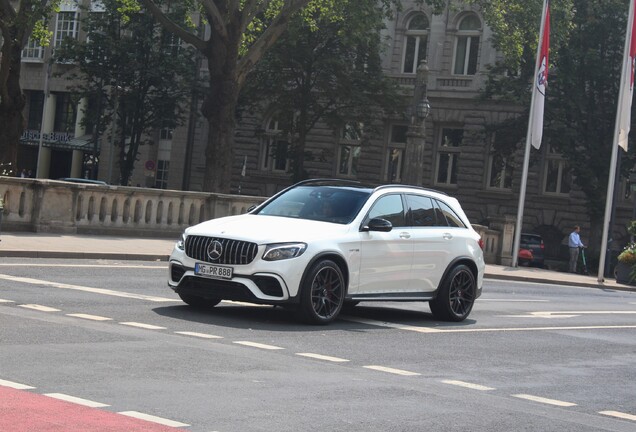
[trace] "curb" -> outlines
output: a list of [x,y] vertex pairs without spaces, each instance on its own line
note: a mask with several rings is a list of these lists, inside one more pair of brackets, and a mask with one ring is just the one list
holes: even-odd
[[599,282],[572,281],[562,280],[558,280],[543,278],[529,278],[521,276],[504,276],[497,274],[490,274],[486,273],[483,277],[488,279],[503,280],[516,281],[532,283],[543,283],[553,285],[558,285],[580,287],[592,288],[619,291],[636,292],[636,287],[611,285]]
[[0,251],[0,257],[27,258],[43,258],[66,259],[82,259],[125,260],[152,261],[163,261],[167,262],[169,258],[169,254],[146,254],[142,253],[136,254],[129,253],[79,252],[53,251],[35,251],[13,250]]

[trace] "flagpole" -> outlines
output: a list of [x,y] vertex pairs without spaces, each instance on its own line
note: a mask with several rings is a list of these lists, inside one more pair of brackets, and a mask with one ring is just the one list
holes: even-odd
[[[533,117],[536,94],[536,79],[539,71],[540,63],[540,56],[544,35],[545,20],[547,10],[546,5],[548,0],[544,0],[540,28],[539,38],[533,79],[531,100],[525,150],[522,175],[520,189],[520,193],[514,238],[512,256],[512,267],[518,267],[518,254],[523,222],[523,216],[528,175],[531,144],[531,134],[533,129],[534,115]],[[546,63],[546,68],[549,66]]]
[[624,89],[627,83],[626,79],[630,79],[631,86],[631,61],[629,65],[629,76],[625,73],[628,69],[624,66],[626,61],[630,55],[630,44],[632,39],[634,8],[634,0],[630,0],[630,5],[628,17],[628,25],[626,31],[622,69],[614,133],[614,138],[612,144],[612,150],[608,180],[602,237],[599,260],[598,278],[598,282],[604,282],[605,263],[609,233],[609,227],[613,203],[613,199],[617,167],[620,127],[620,111],[623,106],[625,95]]

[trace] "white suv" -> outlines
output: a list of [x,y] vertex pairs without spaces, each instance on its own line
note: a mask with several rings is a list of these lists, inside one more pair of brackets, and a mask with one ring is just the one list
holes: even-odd
[[479,236],[472,228],[458,201],[442,193],[422,188],[399,185],[366,187],[354,182],[316,179],[301,182],[280,192],[246,214],[213,219],[188,228],[175,246],[169,261],[169,286],[190,306],[201,308],[213,307],[224,299],[276,305],[293,305],[303,319],[311,323],[324,324],[334,321],[345,304],[354,305],[361,301],[428,301],[434,317],[441,320],[462,321],[469,315],[475,300],[481,293],[485,265]]

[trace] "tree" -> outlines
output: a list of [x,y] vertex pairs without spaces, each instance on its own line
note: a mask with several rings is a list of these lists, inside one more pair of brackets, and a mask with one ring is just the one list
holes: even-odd
[[20,86],[21,58],[21,53],[31,36],[40,41],[42,45],[47,44],[50,35],[46,28],[46,20],[60,0],[0,0],[0,125],[0,166],[16,166],[19,141],[25,126],[23,112],[26,102],[25,96]]
[[[119,0],[102,0],[100,10],[85,13],[82,24],[89,37],[84,41],[68,40],[59,52],[59,58],[72,61],[77,67],[67,76],[72,83],[71,90],[80,98],[84,97],[93,101],[93,109],[83,118],[86,124],[95,125],[94,137],[96,141],[108,125],[113,125],[119,170],[119,183],[127,185],[138,157],[139,146],[153,141],[147,136],[158,129],[173,129],[184,122],[185,104],[191,92],[193,72],[195,66],[193,49],[181,46],[180,40],[162,29],[150,15],[138,12],[118,10]],[[171,18],[186,25],[184,10],[172,10]]]
[[[612,149],[619,83],[628,6],[628,0],[566,0],[551,3],[550,75],[547,93],[543,143],[563,154],[568,162],[574,181],[585,194],[591,226],[591,235],[599,237],[591,240],[590,245],[599,242],[606,196],[610,157]],[[486,21],[496,34],[492,42],[504,55],[503,61],[492,69],[486,93],[488,97],[512,99],[528,107],[530,97],[529,84],[533,76],[542,0],[472,0],[481,5]],[[526,131],[528,118],[527,113],[506,124],[518,123],[517,130]],[[500,142],[510,152],[522,139],[518,132],[514,139]],[[625,171],[634,166],[630,158],[621,168]],[[504,75],[504,70],[517,72]]]
[[307,177],[303,162],[314,157],[306,151],[306,137],[318,121],[325,121],[337,127],[341,126],[346,122],[360,121],[369,127],[381,110],[390,113],[398,109],[402,101],[396,82],[385,76],[381,67],[380,53],[383,47],[380,32],[384,27],[385,10],[373,3],[350,3],[344,8],[341,18],[319,17],[315,26],[299,16],[293,18],[286,33],[263,58],[251,74],[242,98],[248,99],[251,107],[262,110],[264,103],[272,104],[281,114],[287,114],[290,120],[284,123],[290,130],[283,130],[290,142],[288,156],[291,160],[292,179],[295,183]]
[[[182,2],[198,8],[211,28],[208,39],[201,38],[169,19],[163,9],[153,0],[139,0],[165,28],[196,48],[206,59],[209,72],[209,85],[201,110],[208,122],[209,129],[205,154],[206,168],[203,187],[205,191],[229,192],[233,154],[233,145],[235,125],[235,115],[239,94],[253,68],[284,33],[294,15],[300,12],[310,23],[316,14],[341,16],[343,8],[349,3],[356,4],[376,3],[387,9],[400,4],[400,0],[203,0],[189,0]],[[439,10],[448,0],[415,0],[416,4],[427,3]]]

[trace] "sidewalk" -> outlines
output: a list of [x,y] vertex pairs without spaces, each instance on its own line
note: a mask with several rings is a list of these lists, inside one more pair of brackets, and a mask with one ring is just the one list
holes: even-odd
[[[102,236],[37,233],[0,233],[0,257],[51,258],[132,260],[167,261],[177,238],[168,238],[164,239]],[[485,278],[553,284],[602,288],[607,289],[630,291],[636,291],[636,286],[632,286],[618,283],[612,278],[608,278],[603,282],[598,282],[596,275],[580,275],[535,268],[521,267],[516,268],[497,265],[486,265]]]

